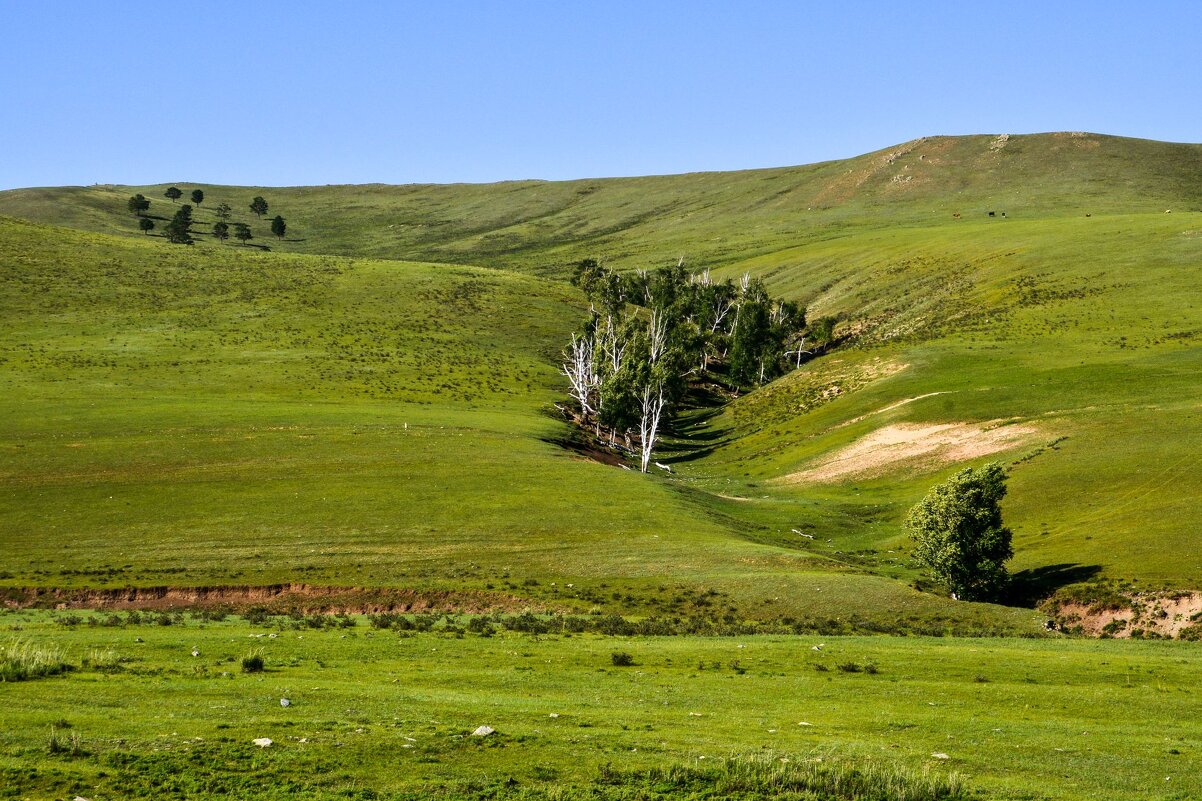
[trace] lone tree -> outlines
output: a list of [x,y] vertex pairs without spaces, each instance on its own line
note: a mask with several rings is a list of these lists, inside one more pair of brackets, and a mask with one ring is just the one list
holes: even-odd
[[268,203],[262,196],[256,196],[252,201],[249,207],[252,212],[259,218],[268,211]]
[[155,225],[154,221],[147,217],[142,217],[139,221],[139,227],[145,234],[149,234],[150,231],[154,229]]
[[1012,532],[1003,525],[999,503],[1006,493],[1006,473],[998,463],[992,463],[978,469],[966,468],[935,487],[909,513],[905,525],[917,545],[914,554],[917,561],[929,567],[935,579],[946,585],[956,600],[995,600],[1007,585],[1010,577],[1003,563],[1013,556]]
[[165,191],[163,194],[173,202],[177,202],[180,197],[182,197],[182,192],[179,188],[172,186]]
[[229,237],[229,225],[223,221],[219,221],[213,225],[213,234],[215,238],[224,243]]
[[190,235],[190,227],[192,223],[191,212],[191,206],[183,205],[177,211],[172,220],[165,229],[170,243],[191,245],[194,241]]
[[241,241],[244,244],[254,238],[247,224],[243,223],[235,223],[235,230],[234,237]]
[[129,199],[127,206],[130,212],[140,217],[150,206],[150,201],[139,193]]
[[228,221],[232,213],[232,209],[228,204],[223,202],[214,209],[214,213],[217,218],[224,221]]
[[198,206],[201,205],[204,199],[204,192],[199,189],[192,190],[190,195],[192,202]]
[[282,216],[277,215],[271,222],[271,232],[278,237],[277,238],[282,240],[286,232],[286,223]]

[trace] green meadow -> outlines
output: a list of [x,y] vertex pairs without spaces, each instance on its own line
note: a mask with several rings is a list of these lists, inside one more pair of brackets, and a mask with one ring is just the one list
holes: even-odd
[[[158,236],[174,208],[161,187],[52,187],[0,192],[0,591],[10,605],[94,604],[100,590],[288,587],[307,612],[338,591],[362,611],[403,591],[415,610],[450,615],[429,632],[313,627],[298,618],[101,625],[95,613],[11,611],[0,616],[0,649],[42,649],[75,669],[0,686],[0,798],[630,798],[702,797],[725,780],[731,797],[846,798],[836,786],[801,786],[805,770],[873,784],[855,766],[876,765],[922,797],[1010,798],[1198,798],[1194,643],[1089,641],[1044,632],[1038,601],[1087,584],[1184,593],[1202,589],[1199,439],[1202,435],[1202,305],[1202,147],[1073,133],[1032,136],[928,138],[841,162],[735,173],[481,185],[260,188],[205,186],[192,248]],[[584,256],[627,270],[684,262],[721,278],[757,275],[773,293],[838,319],[839,346],[757,391],[684,413],[670,427],[651,476],[595,461],[571,446],[559,354],[589,307],[565,277]],[[1013,605],[953,602],[912,563],[900,523],[911,506],[950,472],[991,460],[1011,471],[1004,518],[1015,534]],[[461,632],[462,614],[526,612],[653,622],[678,636],[577,635]],[[217,243],[205,234],[221,201],[256,232],[250,246]],[[124,202],[137,191],[151,199],[156,235],[142,235]],[[268,671],[243,675],[238,660],[260,648]],[[272,206],[261,222],[245,206],[260,193]],[[289,221],[283,241],[266,230],[276,212]],[[630,652],[634,666],[611,665],[611,652]]]
[[[650,791],[587,795],[611,770],[633,775],[663,765],[697,766],[733,757],[891,765],[908,776],[958,777],[974,799],[1189,799],[1202,794],[1202,703],[1197,690],[1198,650],[1178,643],[865,637],[638,638],[519,634],[491,624],[489,637],[447,629],[445,620],[425,634],[376,629],[361,617],[351,627],[309,628],[304,619],[279,618],[256,625],[233,619],[218,623],[189,618],[111,628],[101,615],[28,612],[0,617],[3,639],[59,648],[76,670],[60,676],[0,686],[5,706],[0,765],[9,797],[182,798],[361,798],[659,797]],[[251,653],[263,656],[264,672],[243,673],[240,660]],[[628,668],[611,664],[614,651],[634,657]],[[57,754],[47,751],[52,731],[63,742]],[[486,724],[496,733],[475,738],[470,733]],[[265,736],[274,744],[260,749],[251,741]]]

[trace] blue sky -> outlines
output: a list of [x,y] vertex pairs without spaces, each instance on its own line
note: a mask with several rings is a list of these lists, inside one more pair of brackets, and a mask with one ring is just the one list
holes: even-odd
[[856,155],[924,135],[1079,130],[1179,141],[1202,141],[1202,3],[1198,2],[775,2],[529,2],[121,3],[0,0],[0,187],[175,181],[272,185],[381,182],[442,182],[628,175],[788,165]]

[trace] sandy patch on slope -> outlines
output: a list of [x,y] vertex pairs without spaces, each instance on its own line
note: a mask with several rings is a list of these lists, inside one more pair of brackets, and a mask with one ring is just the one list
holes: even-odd
[[1040,433],[1034,427],[1014,424],[1002,426],[1000,420],[981,424],[960,423],[922,424],[901,423],[882,427],[804,469],[779,479],[783,483],[828,483],[845,479],[877,476],[904,466],[934,468],[944,464],[966,461],[1010,449],[1029,441]]
[[1061,629],[1071,631],[1078,629],[1085,634],[1097,637],[1106,635],[1118,638],[1130,638],[1135,630],[1140,630],[1176,640],[1184,629],[1202,624],[1202,593],[1189,592],[1137,594],[1131,597],[1132,608],[1122,609],[1096,608],[1084,603],[1062,603],[1052,610],[1056,622]]

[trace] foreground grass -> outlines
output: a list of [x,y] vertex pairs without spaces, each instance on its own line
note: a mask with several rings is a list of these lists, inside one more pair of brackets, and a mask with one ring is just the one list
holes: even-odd
[[[908,797],[889,793],[854,795],[821,788],[852,787],[866,775],[877,788],[889,775],[912,790],[929,781],[926,799],[954,789],[950,774],[979,797],[997,799],[1188,799],[1202,792],[1202,704],[1196,688],[1198,649],[1176,643],[851,637],[635,638],[408,633],[374,630],[361,618],[353,628],[313,628],[192,620],[121,627],[62,626],[63,613],[22,612],[0,617],[0,636],[62,650],[81,669],[63,676],[0,686],[4,708],[0,768],[11,797],[168,798],[409,798],[444,792],[448,798],[710,798],[722,786],[735,798],[770,798],[789,790],[798,798]],[[73,734],[76,752],[48,753],[50,728]],[[266,671],[243,674],[239,661],[252,652],[264,656]],[[710,764],[749,753],[773,756],[713,769]],[[632,667],[613,667],[616,650],[633,655]],[[469,735],[482,724],[497,730],[489,738]],[[259,750],[252,739],[272,738],[273,746]],[[91,668],[88,656],[108,653]],[[794,767],[777,770],[780,757]]]

